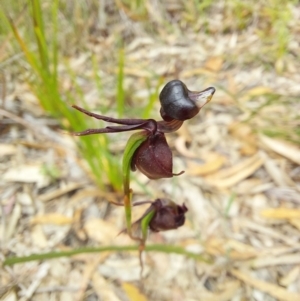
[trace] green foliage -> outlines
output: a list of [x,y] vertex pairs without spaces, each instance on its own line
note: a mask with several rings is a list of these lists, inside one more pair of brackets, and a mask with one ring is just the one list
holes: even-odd
[[[61,58],[58,43],[58,7],[59,1],[55,0],[51,2],[50,24],[44,25],[44,13],[41,0],[31,0],[31,20],[33,25],[27,24],[28,32],[33,31],[34,35],[34,39],[24,37],[12,18],[4,14],[4,23],[10,24],[14,37],[25,56],[25,57],[31,68],[34,75],[28,82],[33,92],[37,97],[42,107],[52,116],[58,119],[67,131],[77,131],[91,126],[92,121],[84,115],[75,113],[69,106],[73,103],[86,104],[83,93],[77,84],[75,76],[72,78],[72,70],[68,69],[72,79],[72,84],[76,87],[73,92],[64,91],[66,96],[64,98],[60,85],[60,79],[57,71],[58,67],[58,63]],[[97,184],[103,188],[105,184],[109,182],[116,190],[120,190],[122,185],[120,174],[120,166],[117,160],[111,154],[109,150],[109,138],[102,136],[100,137],[84,137],[78,141],[78,147],[81,153],[88,163]],[[124,104],[122,101],[122,96],[123,90],[120,89],[118,106],[118,110],[122,113],[121,109]],[[118,80],[119,80],[118,87],[122,87],[123,77],[122,72],[122,66],[120,66]],[[98,84],[99,91],[101,89],[101,80],[96,72],[94,72],[95,80]],[[66,97],[69,101],[64,101]],[[35,47],[38,51],[34,51]]]
[[268,54],[272,54],[271,59],[278,59],[282,57],[286,54],[288,47],[287,47],[291,37],[289,26],[290,21],[292,16],[292,10],[291,5],[296,3],[296,1],[284,0],[286,1],[274,0],[268,0],[265,6],[261,10],[260,17],[263,22],[261,28],[258,33],[261,38],[268,46]]
[[142,114],[142,118],[148,119],[149,118],[154,106],[158,99],[159,93],[159,89],[160,87],[163,83],[164,79],[161,77],[159,77],[157,81],[157,83],[153,92],[151,92],[151,88],[149,80],[148,79],[147,84],[149,92],[149,96],[148,103],[144,109]]

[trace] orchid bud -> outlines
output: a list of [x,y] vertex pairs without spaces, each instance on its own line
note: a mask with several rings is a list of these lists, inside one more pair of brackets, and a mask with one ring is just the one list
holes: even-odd
[[[140,218],[132,224],[132,229],[133,227],[135,234],[142,230],[144,240],[146,240],[148,228],[149,229],[154,232],[166,231],[176,229],[180,227],[184,224],[185,220],[185,214],[188,210],[184,203],[181,206],[168,199],[157,199],[154,201],[147,201],[137,202],[132,205],[137,206],[149,203],[151,204],[145,212],[141,218]],[[120,232],[125,233],[128,231],[125,229]]]
[[150,205],[154,207],[155,213],[149,224],[149,228],[153,231],[156,232],[169,230],[176,229],[184,224],[185,220],[185,214],[188,210],[184,203],[181,206],[168,199],[157,199]]
[[210,101],[215,91],[215,88],[211,87],[199,92],[196,92],[188,90],[185,84],[179,80],[172,80],[165,85],[160,94],[159,97],[161,105],[161,109],[160,111],[162,118],[166,121],[170,121],[173,119],[182,120],[182,121],[190,119],[196,115],[204,105]]
[[172,157],[172,153],[167,142],[164,134],[160,132],[155,132],[157,133],[153,135],[149,135],[145,141],[141,144],[135,152],[132,159],[131,164],[131,170],[135,171],[137,167],[138,171],[139,170],[150,179],[170,178],[175,175],[179,175],[183,173],[175,174],[172,172],[173,166]]

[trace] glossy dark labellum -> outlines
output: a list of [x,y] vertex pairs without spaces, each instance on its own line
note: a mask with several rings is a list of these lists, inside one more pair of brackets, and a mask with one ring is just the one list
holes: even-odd
[[167,83],[162,90],[159,96],[161,107],[160,113],[162,117],[165,121],[169,121],[173,119],[181,120],[185,120],[190,119],[196,115],[200,110],[211,98],[215,91],[215,89],[211,87],[200,92],[196,92],[188,90],[185,84],[179,80],[174,80]]
[[176,175],[182,174],[182,172],[178,174],[173,173],[172,153],[168,145],[164,133],[156,132],[155,134],[147,137],[147,140],[142,143],[136,151],[133,156],[131,164],[131,168],[134,172],[136,168],[139,170],[150,179],[170,178]]
[[185,214],[188,210],[184,203],[181,207],[172,201],[168,199],[156,199],[151,206],[155,211],[155,213],[149,224],[149,228],[154,232],[165,231],[169,230],[176,229],[184,224],[185,220]]

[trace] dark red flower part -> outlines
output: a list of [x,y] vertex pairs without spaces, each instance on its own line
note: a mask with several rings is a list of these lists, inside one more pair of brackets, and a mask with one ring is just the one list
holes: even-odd
[[[176,203],[169,199],[164,199],[160,198],[153,201],[145,201],[133,203],[133,206],[137,206],[149,203],[151,204],[142,216],[141,218],[140,218],[132,224],[132,229],[133,227],[135,233],[141,230],[141,224],[143,220],[149,213],[154,212],[154,213],[148,225],[149,229],[154,232],[166,231],[176,229],[184,225],[185,219],[185,214],[188,210],[184,203],[181,206],[176,204]],[[128,231],[125,229],[120,232],[125,233]]]
[[153,135],[149,135],[146,140],[141,144],[134,154],[132,159],[131,166],[132,171],[139,170],[150,179],[154,179],[167,178],[173,177],[174,175],[179,175],[183,173],[183,171],[177,174],[175,174],[171,171],[173,170],[172,153],[168,145],[164,133],[157,132]]
[[170,121],[173,119],[185,121],[184,120],[190,119],[195,116],[206,103],[210,101],[215,91],[216,88],[210,87],[202,91],[197,92],[188,90],[185,84],[179,80],[172,80],[165,85],[161,92],[159,96],[161,107],[160,111],[162,118],[166,121]]
[[155,213],[149,224],[149,228],[154,232],[165,231],[169,230],[176,229],[184,224],[185,220],[185,214],[188,210],[184,203],[180,206],[168,199],[156,199],[152,204],[150,208],[152,207]]

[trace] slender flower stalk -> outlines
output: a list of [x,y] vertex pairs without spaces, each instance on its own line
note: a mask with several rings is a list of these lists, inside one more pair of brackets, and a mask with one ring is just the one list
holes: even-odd
[[[145,204],[150,204],[150,206],[141,217],[131,225],[130,230],[136,233],[141,233],[134,237],[138,237],[139,243],[139,256],[141,268],[141,274],[142,276],[143,268],[142,253],[145,249],[145,245],[148,235],[150,229],[153,232],[167,231],[168,230],[176,229],[184,224],[185,220],[185,214],[188,210],[184,203],[181,207],[169,199],[157,199],[154,201],[145,201],[133,203],[133,206],[137,206]],[[123,233],[128,232],[128,228],[120,232]]]

